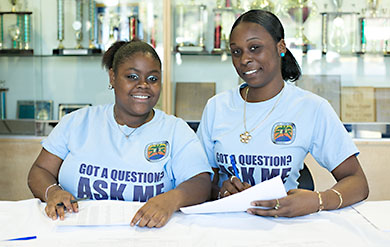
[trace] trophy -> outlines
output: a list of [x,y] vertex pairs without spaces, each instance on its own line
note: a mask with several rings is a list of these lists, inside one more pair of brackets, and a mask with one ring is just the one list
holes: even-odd
[[214,17],[214,46],[212,52],[214,54],[225,54],[229,52],[229,47],[228,43],[229,43],[228,39],[231,27],[238,16],[243,12],[240,1],[236,1],[235,5],[229,0],[217,0],[217,8],[213,9]]
[[63,42],[65,38],[64,33],[65,24],[64,11],[64,0],[57,0],[57,40],[60,42],[57,48],[52,50],[54,55],[86,55],[101,54],[101,49],[97,48],[95,44],[96,26],[96,5],[95,0],[88,0],[87,6],[88,8],[88,19],[85,26],[86,31],[88,31],[89,35],[89,43],[88,48],[84,48],[82,44],[83,38],[83,24],[84,22],[83,9],[85,2],[84,0],[74,0],[75,6],[75,19],[72,25],[74,32],[76,44],[74,48],[64,48]]
[[377,15],[377,11],[380,1],[381,0],[367,0],[368,5],[368,9],[370,12],[370,16],[372,17],[376,17]]
[[110,12],[108,16],[109,18],[109,36],[107,41],[104,45],[104,49],[107,50],[111,47],[110,46],[118,40],[119,32],[120,21],[120,17],[118,13],[114,12]]
[[205,26],[207,22],[207,16],[206,5],[192,3],[188,5],[181,4],[177,5],[175,9],[175,17],[176,31],[175,35],[176,51],[182,53],[202,53],[206,52],[204,43],[205,39]]
[[250,6],[251,9],[262,9],[270,12],[274,12],[275,8],[275,5],[271,2],[273,1],[265,0],[253,0]]
[[294,46],[302,48],[303,53],[307,53],[308,49],[312,46],[311,42],[308,40],[304,33],[304,24],[307,20],[309,18],[314,15],[316,11],[316,7],[314,3],[310,0],[287,0],[284,5],[284,12],[291,17],[293,21],[295,21],[297,25],[297,29],[295,37],[297,41],[292,45]]
[[[16,7],[18,2],[15,0],[9,0],[12,5],[11,11],[4,12],[0,12],[0,54],[11,54],[28,55],[32,55],[33,51],[31,48],[31,16],[32,12],[22,11],[17,11]],[[5,20],[9,20],[14,17],[16,17],[16,24],[11,24],[8,28],[8,35],[10,38],[10,43],[6,45],[5,41],[4,30]],[[4,16],[11,16],[11,18],[5,19]]]
[[16,12],[16,8],[17,0],[9,0],[9,1],[11,4],[12,5],[11,12]]
[[345,30],[345,26],[343,16],[341,11],[342,5],[343,0],[334,0],[332,1],[337,11],[336,13],[336,17],[334,18],[332,22],[333,26],[330,36],[330,40],[329,42],[331,46],[336,48],[336,52],[340,53],[341,49],[342,48],[346,46],[348,42],[348,39]]

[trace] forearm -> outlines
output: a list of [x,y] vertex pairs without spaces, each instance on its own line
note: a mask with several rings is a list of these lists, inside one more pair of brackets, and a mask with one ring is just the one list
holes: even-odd
[[[46,191],[47,188],[51,185],[57,183],[57,178],[48,171],[34,164],[30,171],[28,177],[28,185],[34,196],[41,199],[42,201],[46,201],[45,195]],[[49,187],[48,193],[60,188],[54,188],[54,186],[50,188]]]
[[[340,205],[340,208],[348,206],[363,200],[367,198],[369,193],[368,183],[364,174],[362,170],[358,170],[354,175],[348,176],[340,179],[332,188],[320,193],[323,197],[324,209],[328,210],[337,209]],[[338,191],[340,195],[337,194]],[[331,190],[334,189],[335,191]]]
[[211,184],[210,175],[207,173],[202,173],[182,183],[175,189],[167,192],[168,194],[172,195],[172,197],[176,202],[176,206],[175,210],[179,210],[181,206],[182,207],[196,204],[201,203],[209,199],[211,190]]

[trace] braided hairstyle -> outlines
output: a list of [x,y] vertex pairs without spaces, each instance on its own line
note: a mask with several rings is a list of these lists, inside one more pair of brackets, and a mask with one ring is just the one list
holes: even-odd
[[[284,39],[284,29],[280,21],[277,16],[270,12],[265,10],[253,9],[255,10],[250,10],[240,16],[234,23],[231,30],[230,35],[231,35],[235,27],[242,22],[250,22],[258,24],[265,28],[277,44],[281,39]],[[286,47],[286,52],[285,56],[280,59],[282,59],[282,63],[281,67],[283,80],[295,81],[298,80],[301,75],[301,70],[299,65],[291,52]]]
[[135,39],[131,41],[118,41],[112,44],[110,48],[104,53],[102,60],[102,66],[107,70],[113,69],[114,73],[116,74],[118,67],[129,59],[131,58],[131,56],[138,52],[141,52],[145,54],[150,54],[159,64],[161,69],[162,64],[160,59],[157,53],[154,48],[145,42],[140,40]]

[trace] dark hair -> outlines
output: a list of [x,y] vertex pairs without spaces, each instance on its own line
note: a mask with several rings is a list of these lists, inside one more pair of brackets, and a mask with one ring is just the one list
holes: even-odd
[[[265,28],[272,37],[277,44],[281,39],[284,39],[284,29],[280,21],[277,16],[272,13],[268,11],[262,10],[250,10],[240,16],[234,23],[231,30],[230,35],[231,35],[235,27],[242,22],[250,22],[258,24]],[[284,57],[282,57],[282,76],[284,80],[296,81],[301,75],[301,70],[299,65],[291,52],[286,48],[286,53]]]
[[139,40],[134,40],[130,41],[118,41],[112,44],[110,48],[104,53],[102,60],[102,66],[107,70],[113,69],[114,73],[116,73],[118,66],[123,63],[133,55],[138,52],[141,52],[145,54],[150,54],[159,64],[161,69],[161,61],[157,53],[154,48],[147,43],[143,41]]

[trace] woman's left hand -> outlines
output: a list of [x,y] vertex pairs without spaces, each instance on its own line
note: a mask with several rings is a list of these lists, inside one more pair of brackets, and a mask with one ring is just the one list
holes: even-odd
[[131,221],[130,225],[134,226],[138,224],[139,227],[150,227],[148,228],[156,227],[158,228],[164,226],[169,220],[171,216],[177,209],[177,207],[175,199],[171,197],[171,193],[168,192],[161,194],[148,200],[145,205],[142,206],[137,212]]
[[247,209],[247,213],[263,216],[284,217],[292,217],[301,216],[316,212],[319,210],[319,201],[318,194],[313,191],[301,189],[293,189],[287,192],[287,196],[279,199],[254,201],[250,204],[253,206],[258,206],[265,207],[268,209],[255,208],[251,208]]

